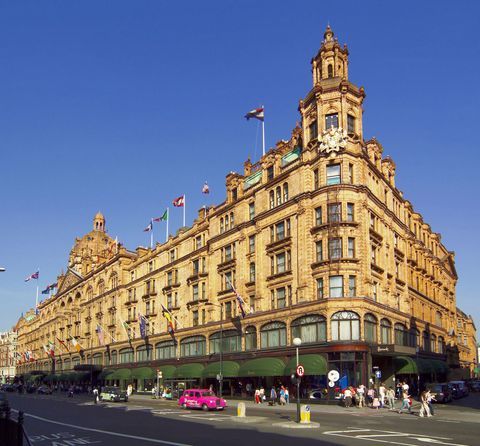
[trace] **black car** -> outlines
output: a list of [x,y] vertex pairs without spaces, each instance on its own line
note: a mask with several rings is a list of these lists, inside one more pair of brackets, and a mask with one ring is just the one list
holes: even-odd
[[52,391],[50,387],[43,385],[37,389],[37,393],[40,394],[44,394],[48,395],[52,394]]
[[428,387],[434,396],[435,400],[432,402],[441,403],[447,403],[452,401],[452,395],[450,387],[447,383],[437,383],[433,384],[430,384]]

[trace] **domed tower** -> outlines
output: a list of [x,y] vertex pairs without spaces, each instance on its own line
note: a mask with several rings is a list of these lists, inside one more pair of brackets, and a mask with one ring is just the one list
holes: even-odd
[[93,222],[93,230],[96,231],[106,232],[105,225],[105,219],[102,213],[99,211],[95,216]]
[[318,138],[322,138],[327,132],[334,133],[337,129],[342,134],[348,134],[349,141],[356,143],[363,140],[363,102],[365,95],[363,87],[358,87],[349,81],[349,52],[346,45],[340,45],[331,27],[327,26],[319,51],[311,60],[313,87],[304,99],[300,101],[299,110],[302,115],[302,127],[305,145],[315,144]]

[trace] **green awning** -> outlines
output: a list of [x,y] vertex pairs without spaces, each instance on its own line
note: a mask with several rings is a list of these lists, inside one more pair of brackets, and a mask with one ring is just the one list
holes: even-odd
[[417,367],[420,374],[429,374],[434,372],[434,368],[431,360],[420,358],[419,357],[416,361],[417,363]]
[[434,370],[434,373],[440,374],[444,373],[448,373],[448,367],[445,361],[437,360],[431,360],[432,365]]
[[111,379],[108,377],[115,371],[111,370],[105,369],[98,375],[98,379],[103,380]]
[[139,367],[141,368],[136,368],[132,369],[131,374],[132,379],[144,380],[145,379],[155,379],[156,377],[156,373],[152,368],[148,367]]
[[90,380],[91,374],[87,372],[73,372],[72,375],[72,380],[75,382],[89,381]]
[[179,378],[201,378],[204,367],[202,364],[196,363],[192,363],[188,364],[184,364],[180,366],[175,370],[174,377]]
[[124,368],[122,369],[113,370],[115,371],[110,375],[108,377],[109,380],[127,380],[131,378],[131,370],[129,369]]
[[176,369],[176,367],[172,365],[161,365],[157,367],[162,373],[162,378],[165,379],[170,379],[174,378]]
[[394,362],[395,374],[418,374],[418,369],[415,360],[409,357],[405,356],[398,356],[394,358]]
[[277,358],[259,358],[250,360],[241,365],[238,374],[239,377],[256,376],[260,377],[265,376],[284,376],[285,364],[281,359]]
[[[237,362],[233,361],[222,361],[222,377],[239,377],[238,372],[241,366]],[[209,364],[202,372],[202,377],[207,378],[215,378],[220,372],[220,362],[214,362]]]
[[[305,371],[305,375],[327,375],[327,363],[324,357],[318,354],[306,354],[299,356],[299,363],[304,367]],[[296,372],[296,357],[292,357],[286,365],[284,375],[289,376]]]

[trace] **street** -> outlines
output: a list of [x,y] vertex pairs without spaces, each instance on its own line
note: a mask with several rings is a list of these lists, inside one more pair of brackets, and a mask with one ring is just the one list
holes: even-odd
[[81,444],[118,445],[131,445],[133,440],[138,445],[158,444],[175,445],[198,445],[227,444],[231,446],[250,444],[255,445],[290,444],[294,437],[296,445],[310,444],[327,445],[366,445],[375,443],[408,446],[417,446],[429,444],[467,446],[477,445],[480,432],[480,395],[475,394],[447,405],[435,405],[436,415],[430,419],[384,410],[362,409],[320,405],[312,407],[312,421],[320,423],[320,427],[308,429],[296,429],[284,427],[287,422],[295,419],[295,404],[285,407],[254,406],[247,401],[247,420],[239,421],[236,417],[236,402],[232,401],[230,406],[223,412],[206,412],[180,409],[175,402],[153,400],[149,398],[135,395],[128,403],[102,403],[95,405],[91,399],[84,396],[76,396],[70,399],[62,395],[24,395],[10,394],[9,398],[12,409],[25,411],[25,428],[32,444],[43,446],[68,446]]

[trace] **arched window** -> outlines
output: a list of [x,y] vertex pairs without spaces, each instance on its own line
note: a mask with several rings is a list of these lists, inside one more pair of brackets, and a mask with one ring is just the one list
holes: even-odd
[[327,67],[327,69],[328,77],[331,78],[333,77],[333,64],[329,64]]
[[118,360],[117,361],[118,354],[116,350],[113,350],[111,353],[111,357],[110,364],[113,365],[117,364]]
[[95,353],[92,358],[92,360],[93,364],[98,365],[102,365],[103,361],[103,355],[100,353]]
[[257,331],[255,326],[247,326],[245,330],[245,350],[249,351],[250,350],[256,350],[257,348]]
[[430,349],[429,333],[425,331],[424,331],[422,335],[422,346],[425,351],[429,351]]
[[304,344],[305,343],[326,342],[326,318],[320,315],[307,315],[300,318],[296,319],[291,323],[292,339],[296,338],[300,338]]
[[410,346],[416,348],[416,347],[420,347],[420,334],[419,330],[415,329],[416,328],[411,328],[409,332],[410,336]]
[[137,362],[141,362],[148,361],[152,359],[152,352],[153,348],[151,344],[146,344],[148,345],[143,345],[139,346],[136,351],[136,360]]
[[62,360],[57,360],[56,363],[56,371],[59,372],[57,371],[62,371]]
[[391,344],[392,342],[392,327],[391,322],[386,319],[382,319],[380,323],[380,343],[383,344]]
[[87,300],[91,300],[93,297],[93,288],[90,286],[87,290],[86,295],[87,293]]
[[80,364],[80,357],[75,357],[72,360],[72,364],[74,368],[75,366]]
[[115,289],[118,285],[118,277],[116,273],[113,273],[110,278],[110,289]]
[[220,220],[220,233],[223,233],[224,231],[224,221],[222,217]]
[[206,353],[206,338],[203,336],[194,336],[185,338],[180,341],[180,348],[182,357],[195,356],[204,356]]
[[437,342],[437,338],[435,334],[431,334],[430,339],[430,351],[432,352],[436,352]]
[[103,280],[101,280],[98,282],[97,289],[98,295],[103,294],[105,290],[105,284]]
[[134,352],[133,348],[124,348],[119,351],[119,363],[121,364],[130,363],[134,362]]
[[333,341],[358,340],[360,339],[360,319],[358,314],[350,311],[342,311],[334,314],[331,319],[331,336]]
[[63,370],[66,371],[70,370],[71,366],[70,361],[70,359],[65,359],[63,365]]
[[445,354],[445,342],[443,337],[441,336],[439,336],[438,339],[438,348],[437,352],[440,354]]
[[262,327],[260,331],[261,333],[261,349],[286,346],[286,327],[285,323],[276,321],[267,324]]
[[272,189],[269,194],[269,201],[270,209],[274,208],[275,204],[274,192]]
[[282,202],[282,194],[280,186],[278,186],[275,191],[276,195],[276,205],[279,206]]
[[373,315],[369,313],[367,313],[364,317],[364,333],[365,341],[367,342],[376,343],[377,341],[377,318]]
[[288,188],[288,183],[284,183],[283,186],[283,202],[287,202],[288,200],[289,193]]
[[407,329],[405,325],[400,323],[396,323],[394,328],[395,332],[395,344],[398,345],[403,346],[407,346],[408,344],[408,333]]
[[234,212],[230,213],[230,223],[231,227],[234,227],[234,213],[232,213]]
[[222,351],[222,353],[237,352],[241,351],[241,336],[237,330],[227,330],[222,333],[218,332],[214,333],[209,337],[209,354],[216,354]]
[[176,356],[175,346],[175,342],[172,340],[167,340],[169,341],[165,341],[157,343],[155,347],[156,349],[156,360],[168,359],[175,358]]

